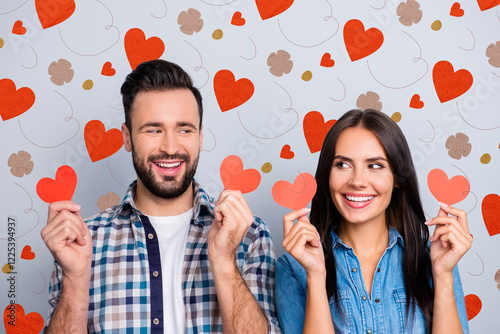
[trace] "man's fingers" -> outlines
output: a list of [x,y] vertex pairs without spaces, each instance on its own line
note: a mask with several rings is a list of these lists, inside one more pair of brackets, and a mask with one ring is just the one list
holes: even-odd
[[65,210],[76,213],[80,211],[81,207],[77,204],[71,201],[57,201],[59,202],[54,202],[49,205],[48,216],[48,222],[52,221],[55,217],[57,215],[62,211]]

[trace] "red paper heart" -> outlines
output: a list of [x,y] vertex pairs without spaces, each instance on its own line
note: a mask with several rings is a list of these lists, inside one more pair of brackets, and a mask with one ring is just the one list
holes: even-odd
[[363,58],[373,53],[379,49],[383,43],[384,37],[381,31],[376,28],[371,28],[365,31],[363,23],[355,19],[347,21],[344,27],[343,33],[344,37],[344,42],[351,61],[355,61]]
[[103,123],[98,120],[92,120],[87,123],[84,130],[84,139],[91,161],[95,162],[106,158],[117,152],[123,146],[123,139],[122,132],[118,129],[114,128],[106,131]]
[[420,100],[420,96],[418,94],[414,94],[411,99],[409,107],[416,109],[420,109],[424,107],[424,102]]
[[470,189],[470,185],[468,181],[464,176],[458,175],[449,179],[444,171],[440,169],[432,169],[427,176],[427,181],[429,189],[435,198],[440,202],[452,205],[461,201],[468,196]]
[[66,0],[62,1],[52,0],[35,0],[36,11],[43,29],[46,29],[61,23],[70,17],[74,13],[76,6],[74,0]]
[[116,74],[116,70],[112,67],[111,61],[110,63],[109,61],[105,63],[102,68],[101,74],[105,76],[113,76]]
[[36,191],[38,195],[44,202],[49,203],[66,200],[69,201],[72,199],[77,183],[77,176],[74,170],[70,166],[64,165],[57,170],[56,174],[55,179],[48,178],[44,178],[39,181],[36,186]]
[[311,153],[317,152],[321,150],[322,145],[327,133],[337,120],[330,120],[325,123],[324,119],[322,114],[316,111],[311,111],[305,115],[303,122],[303,129],[305,138]]
[[21,255],[21,258],[27,260],[31,260],[35,258],[35,253],[31,251],[31,246],[27,245],[23,248]]
[[232,25],[240,26],[243,26],[246,22],[246,21],[242,16],[241,12],[237,11],[233,14],[231,22]]
[[473,78],[470,72],[464,69],[459,70],[455,72],[452,64],[447,61],[441,61],[436,63],[433,69],[433,80],[436,92],[441,103],[443,103],[453,99],[465,93],[472,86]]
[[12,80],[8,79],[2,79],[0,82],[0,115],[3,121],[5,121],[18,116],[22,114],[28,110],[32,107],[35,101],[35,94],[31,89],[27,87],[23,87],[16,90],[15,84]]
[[164,52],[165,48],[163,41],[157,37],[151,37],[147,40],[144,33],[140,28],[133,28],[128,30],[124,39],[125,51],[130,65],[133,70],[141,63],[143,62],[160,58]]
[[488,232],[491,237],[500,233],[500,196],[496,194],[490,194],[485,196],[482,202],[482,213],[484,222]]
[[238,107],[250,99],[254,92],[254,85],[249,79],[243,78],[236,81],[233,73],[228,70],[219,70],[214,77],[214,90],[217,101],[222,112]]
[[456,17],[461,17],[464,15],[464,11],[461,7],[460,3],[456,2],[452,5],[450,12],[450,15]]
[[23,35],[25,34],[27,30],[26,29],[23,25],[23,23],[21,20],[17,20],[14,24],[13,26],[12,33],[15,34],[19,35]]
[[264,20],[271,18],[280,14],[285,11],[293,4],[294,0],[256,0],[256,4],[260,15],[263,21]]
[[327,67],[333,67],[335,64],[335,62],[331,57],[330,53],[325,53],[322,57],[321,59],[320,66]]
[[465,301],[466,310],[468,321],[469,321],[475,317],[481,311],[482,307],[482,303],[480,299],[477,295],[473,294],[469,294],[464,297]]
[[486,11],[484,10],[490,9],[500,4],[500,0],[477,0],[477,2],[479,6],[481,11]]
[[295,155],[293,151],[291,151],[291,148],[289,144],[283,146],[280,155],[280,157],[284,159],[292,159],[294,156]]
[[43,329],[44,325],[44,319],[40,314],[36,312],[32,312],[25,315],[25,312],[22,306],[18,304],[9,304],[5,309],[3,314],[4,326],[7,334],[36,334],[40,333]]
[[243,193],[249,193],[255,190],[259,186],[261,179],[261,174],[255,169],[243,169],[243,162],[237,155],[230,155],[223,160],[220,166],[220,174],[223,185],[226,190],[239,190]]
[[274,184],[272,188],[272,196],[276,203],[292,210],[296,210],[307,206],[314,196],[317,189],[315,177],[308,173],[300,173],[295,179],[293,185],[286,181],[279,181]]

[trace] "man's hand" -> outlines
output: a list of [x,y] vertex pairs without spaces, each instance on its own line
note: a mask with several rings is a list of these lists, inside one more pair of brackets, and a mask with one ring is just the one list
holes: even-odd
[[252,213],[245,199],[240,191],[224,190],[221,194],[214,209],[215,213],[215,217],[210,229],[208,239],[208,247],[209,259],[212,264],[218,263],[222,264],[235,263],[235,255],[238,247],[254,220]]

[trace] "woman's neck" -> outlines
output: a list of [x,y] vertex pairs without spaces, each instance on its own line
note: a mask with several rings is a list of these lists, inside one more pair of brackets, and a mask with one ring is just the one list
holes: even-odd
[[389,230],[385,222],[376,224],[352,224],[344,221],[340,223],[339,236],[346,245],[352,248],[358,257],[368,255],[372,255],[378,253],[383,253],[387,247],[388,243]]

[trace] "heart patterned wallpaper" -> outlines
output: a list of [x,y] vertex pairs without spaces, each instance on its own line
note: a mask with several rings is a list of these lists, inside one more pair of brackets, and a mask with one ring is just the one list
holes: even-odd
[[1,183],[0,266],[0,305],[4,309],[2,331],[9,333],[40,333],[48,311],[48,285],[53,261],[40,236],[50,202],[68,198],[82,205],[82,215],[89,216],[117,203],[135,177],[130,155],[122,148],[121,125],[124,120],[119,88],[126,75],[142,61],[160,58],[176,62],[186,69],[203,95],[205,108],[203,149],[196,178],[212,196],[217,197],[224,187],[242,190],[254,213],[269,223],[278,256],[282,254],[282,216],[292,209],[308,205],[317,188],[313,177],[325,133],[345,111],[355,108],[375,108],[390,116],[405,132],[417,170],[424,209],[428,219],[438,213],[438,200],[468,211],[469,226],[475,243],[459,264],[472,334],[500,332],[500,280],[500,98],[500,0],[424,1],[363,0],[359,1],[318,0],[155,0],[142,2],[126,0],[11,0],[0,2],[0,167]]

